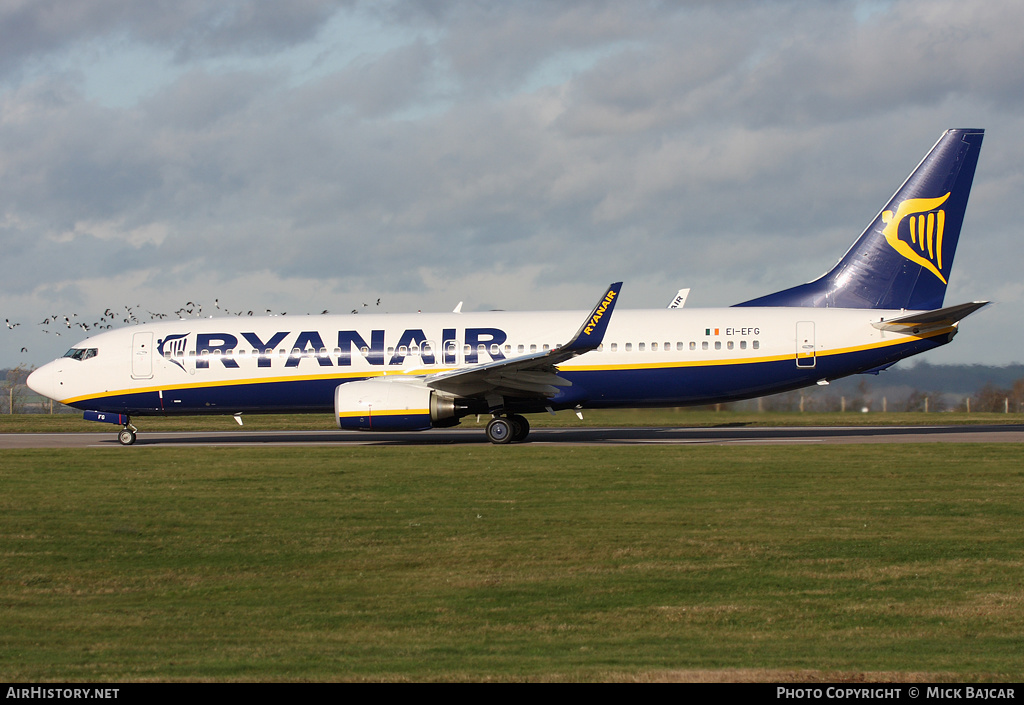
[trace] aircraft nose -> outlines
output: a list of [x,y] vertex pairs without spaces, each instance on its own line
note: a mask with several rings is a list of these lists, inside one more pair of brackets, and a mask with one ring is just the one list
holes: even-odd
[[44,396],[51,399],[58,400],[59,396],[57,387],[54,363],[51,362],[41,367],[30,374],[26,381],[27,386],[39,395]]

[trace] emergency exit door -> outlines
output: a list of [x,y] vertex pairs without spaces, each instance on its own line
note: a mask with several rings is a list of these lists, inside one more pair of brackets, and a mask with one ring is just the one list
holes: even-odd
[[796,323],[796,366],[802,368],[814,368],[816,363],[815,352],[815,326],[813,321],[802,321]]
[[132,343],[132,359],[131,366],[133,379],[148,379],[153,377],[153,362],[152,358],[153,352],[153,332],[140,332],[133,334]]

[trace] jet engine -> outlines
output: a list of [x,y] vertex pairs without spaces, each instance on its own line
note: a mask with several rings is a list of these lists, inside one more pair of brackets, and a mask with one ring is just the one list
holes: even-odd
[[395,379],[373,379],[346,383],[338,386],[335,392],[335,410],[338,427],[348,430],[373,431],[416,431],[457,425],[455,398],[439,394],[434,390],[416,383]]

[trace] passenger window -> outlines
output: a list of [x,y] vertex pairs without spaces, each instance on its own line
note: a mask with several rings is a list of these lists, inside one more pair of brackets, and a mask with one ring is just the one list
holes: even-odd
[[708,341],[702,341],[702,350],[707,350],[709,349],[709,345]]
[[715,350],[721,350],[722,344],[721,346],[721,341],[715,341]]
[[643,342],[639,343],[638,344],[638,351],[644,351],[645,349],[645,343],[641,343]]
[[741,350],[745,350],[747,347],[747,341],[743,340],[744,341],[740,341],[740,348]]
[[610,350],[612,352],[617,352],[617,343],[611,343]]
[[632,343],[628,341],[625,345],[625,351],[628,352],[632,351]]
[[727,342],[727,349],[732,350],[734,349],[734,342],[730,340],[730,341]]
[[757,349],[759,349],[759,341],[755,340],[752,343],[752,348],[756,350]]
[[689,344],[689,348],[692,352],[692,350],[696,350],[696,343],[692,341]]
[[658,349],[658,344],[659,343],[655,342],[651,344],[651,350],[653,351],[657,351]]

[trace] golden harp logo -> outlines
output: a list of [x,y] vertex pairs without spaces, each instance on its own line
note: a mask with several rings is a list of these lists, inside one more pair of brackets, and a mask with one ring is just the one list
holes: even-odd
[[[947,281],[941,272],[943,264],[942,251],[945,217],[945,211],[938,208],[951,196],[948,192],[944,196],[933,198],[917,198],[905,200],[899,204],[895,213],[886,209],[882,214],[882,220],[885,225],[882,232],[890,246],[907,259],[925,268],[934,274],[946,285]],[[904,232],[909,241],[900,237],[901,224],[905,219],[908,225]]]

